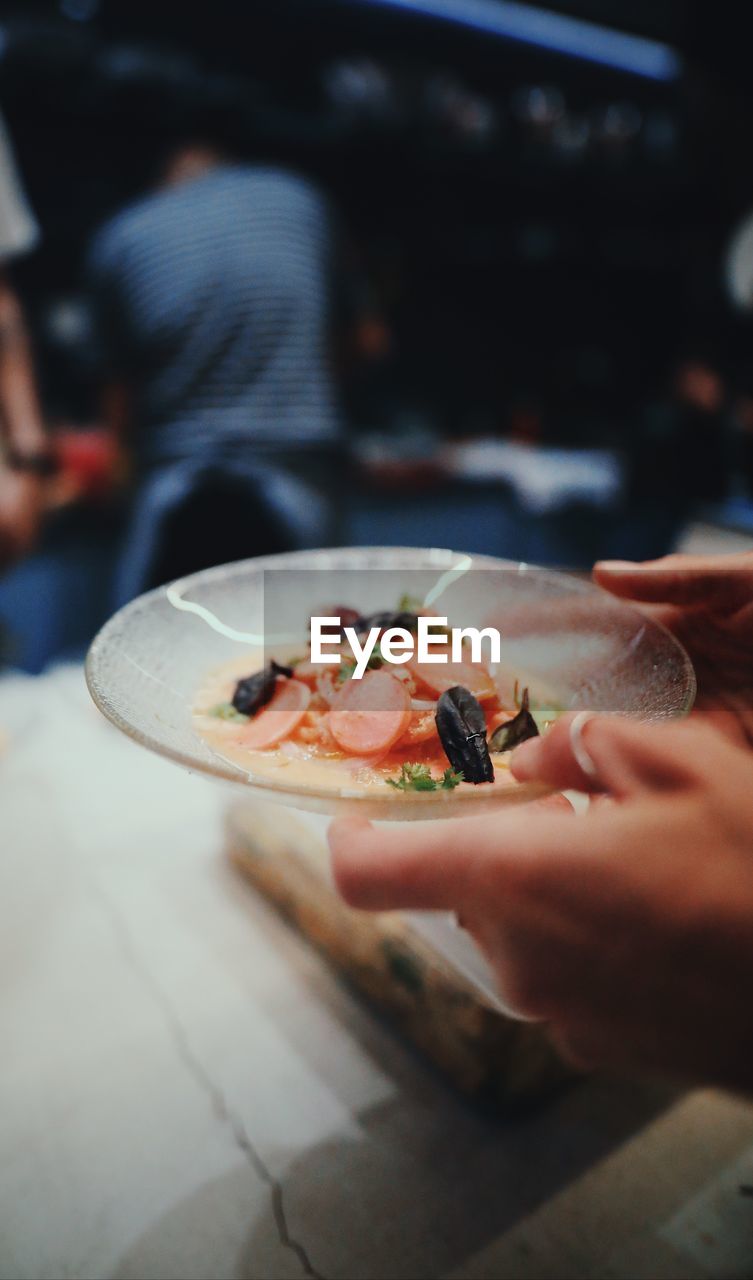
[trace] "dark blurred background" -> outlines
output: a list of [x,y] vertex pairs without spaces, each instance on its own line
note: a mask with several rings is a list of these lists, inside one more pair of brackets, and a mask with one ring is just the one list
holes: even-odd
[[94,369],[97,321],[85,287],[84,259],[95,230],[143,190],[157,150],[185,100],[231,135],[235,154],[251,163],[286,167],[313,180],[336,210],[358,299],[354,349],[336,367],[350,477],[338,494],[338,538],[347,543],[439,545],[585,569],[599,556],[645,558],[670,551],[698,518],[722,528],[753,529],[753,323],[747,314],[746,254],[730,249],[753,204],[753,168],[748,155],[753,112],[744,36],[720,8],[674,0],[525,4],[491,0],[257,0],[253,3],[122,0],[26,0],[0,7],[0,101],[29,200],[43,233],[36,251],[14,265],[14,280],[29,317],[45,413],[62,459],[59,503],[37,554],[0,579],[0,608],[10,660],[33,670],[81,646],[112,604],[111,587],[128,522],[128,487],[113,462]]

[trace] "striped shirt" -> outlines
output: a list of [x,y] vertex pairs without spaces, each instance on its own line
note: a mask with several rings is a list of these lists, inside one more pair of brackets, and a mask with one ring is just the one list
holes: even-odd
[[307,180],[281,170],[224,165],[186,183],[155,191],[122,211],[98,232],[89,255],[89,274],[107,373],[127,379],[136,396],[133,446],[137,462],[146,467],[208,453],[255,454],[333,445],[340,428],[329,364],[333,239],[327,202]]

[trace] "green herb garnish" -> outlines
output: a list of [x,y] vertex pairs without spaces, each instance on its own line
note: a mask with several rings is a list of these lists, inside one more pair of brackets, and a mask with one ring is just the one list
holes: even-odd
[[233,723],[244,724],[248,722],[251,717],[238,711],[231,702],[222,702],[209,710],[207,714],[219,719]]
[[357,668],[355,661],[343,660],[340,664],[335,681],[338,685],[344,683],[346,679],[350,679]]
[[423,609],[423,601],[419,598],[409,594],[405,594],[400,597],[397,607],[397,611],[401,613],[417,613]]
[[400,774],[397,779],[385,779],[387,784],[400,791],[434,791],[438,789],[451,790],[458,786],[463,779],[463,773],[449,768],[445,770],[441,782],[432,777],[430,769],[427,765],[419,763],[403,763],[401,767]]
[[398,790],[433,791],[438,785],[431,775],[429,767],[424,764],[410,764],[404,763],[401,767],[400,776],[396,779],[386,779],[387,784]]

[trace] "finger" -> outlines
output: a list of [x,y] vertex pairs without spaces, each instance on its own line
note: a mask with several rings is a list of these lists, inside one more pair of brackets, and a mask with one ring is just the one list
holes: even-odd
[[607,792],[620,798],[645,790],[679,785],[698,776],[702,754],[699,750],[697,728],[689,725],[671,726],[647,725],[624,718],[593,715],[585,720],[579,712],[560,717],[545,736],[532,739],[521,745],[513,754],[510,767],[513,774],[520,782],[539,781],[560,789],[573,789],[590,793]]
[[389,910],[399,908],[455,909],[464,898],[468,871],[468,846],[465,840],[459,842],[446,827],[455,828],[455,822],[377,828],[357,817],[334,820],[328,832],[335,883],[342,897],[352,906],[367,910]]
[[558,793],[545,796],[531,802],[527,807],[527,812],[542,810],[552,812],[550,811],[566,812],[571,814],[575,812],[572,802],[565,795]]
[[336,819],[329,831],[333,873],[338,890],[349,904],[366,910],[429,909],[464,911],[470,903],[475,909],[491,879],[501,879],[512,900],[528,874],[537,851],[580,847],[572,829],[578,825],[571,811],[523,806],[507,813],[428,823],[392,824],[378,828],[359,818]]
[[698,709],[694,711],[694,717],[713,727],[715,731],[722,735],[735,746],[745,748],[751,746],[745,727],[745,713],[750,705],[747,699],[738,711],[724,708],[715,703],[706,708],[701,704]]
[[594,566],[593,577],[599,585],[618,597],[649,603],[676,604],[684,607],[729,610],[739,607],[753,598],[753,553],[745,552],[726,556],[695,556],[673,555],[642,563],[603,560]]

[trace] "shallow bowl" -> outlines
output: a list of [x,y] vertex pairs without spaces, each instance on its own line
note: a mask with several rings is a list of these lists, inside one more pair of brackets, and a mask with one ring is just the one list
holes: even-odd
[[87,680],[93,699],[105,716],[136,742],[190,769],[256,789],[259,797],[318,813],[350,810],[380,820],[434,819],[532,799],[543,789],[523,784],[500,790],[480,786],[421,793],[359,791],[357,787],[302,786],[244,770],[215,753],[194,730],[191,713],[195,697],[208,672],[252,647],[231,637],[236,633],[260,636],[274,631],[297,632],[305,640],[309,616],[335,600],[365,612],[393,608],[404,593],[424,599],[441,588],[431,607],[449,618],[450,625],[497,627],[502,635],[502,668],[561,710],[585,708],[655,721],[683,715],[692,707],[696,681],[688,655],[666,630],[580,577],[443,549],[343,548],[298,552],[243,561],[206,570],[139,597],[117,613],[94,639],[87,660]]

